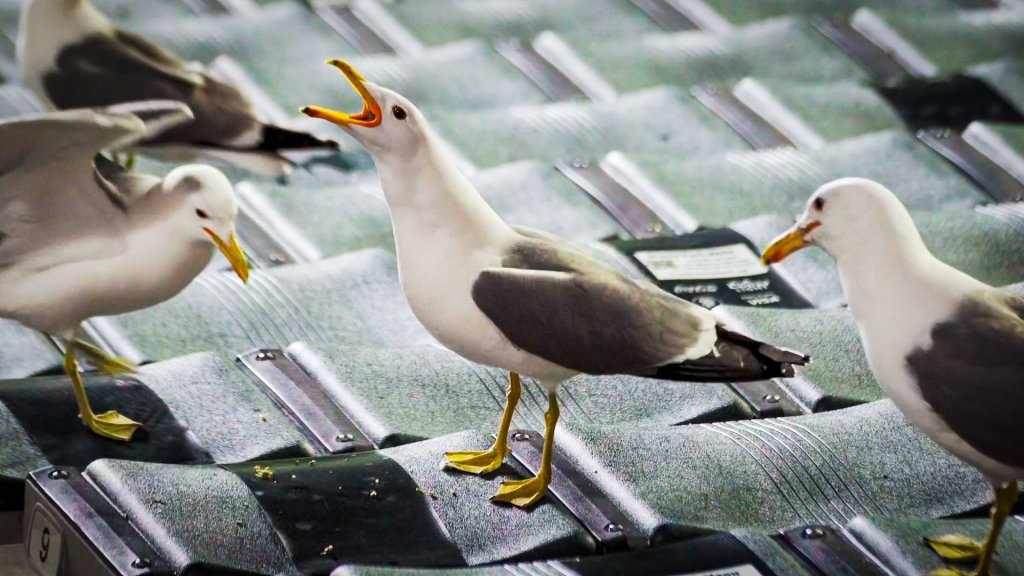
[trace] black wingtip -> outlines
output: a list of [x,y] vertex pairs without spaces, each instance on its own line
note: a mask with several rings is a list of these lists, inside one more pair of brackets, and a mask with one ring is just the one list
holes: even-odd
[[326,149],[336,150],[340,148],[339,144],[333,140],[319,138],[310,133],[291,130],[271,125],[264,125],[262,139],[258,149],[275,152],[285,150]]
[[652,377],[661,379],[706,382],[738,382],[764,380],[775,378],[790,378],[796,375],[795,367],[808,364],[811,360],[808,355],[762,342],[719,326],[718,331],[718,340],[716,344],[716,352],[695,360],[659,367]]

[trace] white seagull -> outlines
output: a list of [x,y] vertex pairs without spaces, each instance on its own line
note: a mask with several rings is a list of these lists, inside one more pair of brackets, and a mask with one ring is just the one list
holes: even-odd
[[550,481],[554,432],[559,412],[556,392],[562,382],[578,374],[629,374],[698,381],[736,381],[793,375],[792,364],[806,362],[803,356],[735,334],[718,325],[710,311],[619,274],[568,241],[543,232],[506,225],[456,167],[418,109],[401,95],[366,81],[344,61],[332,60],[364,100],[364,111],[353,115],[310,106],[303,113],[333,122],[357,139],[374,158],[391,213],[402,287],[411,308],[430,333],[451,350],[472,361],[509,370],[511,384],[495,445],[486,452],[448,452],[448,466],[475,474],[485,474],[500,467],[508,451],[507,436],[520,391],[520,374],[538,380],[549,394],[542,465],[536,478],[504,483],[493,500],[528,508],[542,498]]
[[87,0],[25,0],[22,8],[17,54],[25,81],[50,109],[67,109],[97,107],[142,100],[174,100],[186,103],[193,112],[195,119],[138,143],[150,153],[177,161],[187,161],[202,157],[213,157],[234,163],[261,174],[276,176],[287,174],[291,165],[279,152],[283,150],[336,149],[337,143],[262,122],[251,101],[235,88],[214,78],[198,65],[187,64],[168,51],[140,36],[116,27]]
[[[881,387],[912,423],[952,454],[979,469],[992,484],[995,495],[991,528],[983,544],[956,535],[926,540],[944,559],[961,561],[981,558],[975,575],[988,576],[1001,530],[1017,499],[1020,479],[1024,478],[1024,299],[984,284],[936,259],[924,244],[909,213],[892,192],[880,184],[860,178],[846,178],[826,184],[814,193],[798,222],[764,251],[764,261],[774,263],[807,246],[819,246],[835,258],[849,304],[872,370]],[[934,574],[959,574],[950,568]]]
[[66,341],[65,366],[73,384],[83,422],[93,433],[127,442],[141,425],[113,411],[102,414],[93,414],[78,369],[76,352],[84,353],[99,370],[117,373],[133,367],[75,338],[77,327],[89,317],[121,314],[158,304],[181,292],[208,264],[218,247],[244,281],[248,276],[247,261],[233,232],[237,206],[231,184],[221,172],[208,166],[191,165],[175,169],[164,178],[129,173],[98,154],[101,150],[122,148],[192,118],[186,106],[178,102],[128,104],[104,110],[73,110],[0,121],[0,259],[0,315]]

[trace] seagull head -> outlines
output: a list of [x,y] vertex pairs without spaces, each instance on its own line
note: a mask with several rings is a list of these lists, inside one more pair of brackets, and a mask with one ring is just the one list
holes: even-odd
[[218,169],[201,165],[188,165],[177,168],[168,174],[163,182],[163,191],[167,194],[180,196],[176,218],[183,229],[184,236],[194,242],[212,244],[221,251],[243,282],[248,281],[249,271],[248,260],[238,241],[235,229],[235,222],[238,211],[238,204],[230,181]]
[[425,138],[425,120],[422,114],[408,99],[393,91],[369,82],[347,62],[335,58],[327,63],[339,69],[363,100],[363,110],[355,114],[336,111],[316,106],[306,106],[300,111],[308,116],[329,121],[343,129],[375,156],[384,154],[398,158],[414,156],[421,148]]
[[910,245],[923,245],[916,227],[908,211],[891,191],[879,183],[863,178],[842,178],[823,185],[809,199],[806,209],[793,226],[771,242],[764,251],[762,259],[765,264],[777,263],[807,246],[818,246],[837,259],[860,256],[871,258],[875,250]]

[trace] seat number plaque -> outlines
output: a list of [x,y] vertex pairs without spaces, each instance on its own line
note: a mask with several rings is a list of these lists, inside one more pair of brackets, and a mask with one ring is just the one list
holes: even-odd
[[60,569],[62,546],[62,535],[46,513],[37,507],[33,515],[28,544],[28,559],[37,574],[44,576],[57,576]]

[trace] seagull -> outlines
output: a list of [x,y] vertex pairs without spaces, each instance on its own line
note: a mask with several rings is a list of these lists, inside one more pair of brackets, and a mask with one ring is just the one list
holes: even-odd
[[374,159],[391,213],[402,289],[416,317],[440,343],[470,361],[504,369],[510,373],[508,394],[495,443],[487,452],[447,452],[447,466],[470,473],[487,474],[501,466],[508,451],[508,432],[521,392],[521,375],[538,380],[549,396],[541,468],[533,479],[504,482],[492,500],[526,508],[536,504],[545,494],[551,478],[554,433],[559,415],[557,392],[561,383],[578,374],[629,374],[694,381],[741,381],[793,375],[793,365],[807,362],[805,356],[758,342],[719,326],[712,312],[618,273],[575,244],[551,234],[505,224],[458,169],[420,111],[405,97],[369,82],[343,60],[331,60],[365,101],[359,114],[348,114],[311,106],[303,109],[304,114],[333,122],[363,145]]
[[194,113],[195,119],[139,143],[147,152],[175,161],[189,161],[202,157],[220,158],[267,176],[284,176],[290,171],[291,163],[280,154],[281,150],[337,149],[337,143],[269,124],[261,120],[252,102],[233,86],[217,80],[200,65],[187,64],[163,48],[136,34],[116,27],[87,0],[26,0],[22,9],[17,54],[25,81],[50,110],[97,107],[142,100],[174,100],[186,103]]
[[[957,535],[925,539],[946,560],[980,560],[975,575],[989,576],[1000,532],[1017,499],[1024,472],[1024,299],[989,286],[936,259],[927,249],[909,213],[892,192],[874,181],[847,177],[822,186],[813,194],[796,224],[767,247],[762,256],[765,263],[776,263],[806,246],[818,246],[833,256],[872,371],[884,391],[914,425],[951,453],[980,470],[993,486],[995,496],[989,533],[982,544]],[[959,574],[949,568],[933,574]]]
[[176,168],[164,178],[131,173],[98,155],[100,150],[124,148],[192,118],[186,105],[175,102],[147,102],[94,110],[85,109],[47,113],[0,122],[0,228],[0,315],[65,341],[64,365],[71,379],[83,423],[97,435],[128,442],[141,424],[113,411],[97,415],[92,411],[82,381],[76,356],[79,351],[97,368],[109,373],[129,371],[133,366],[75,338],[77,328],[89,317],[122,314],[158,304],[182,291],[209,263],[218,247],[244,282],[248,276],[248,264],[233,230],[238,208],[230,182],[219,170],[206,166],[192,165]]

